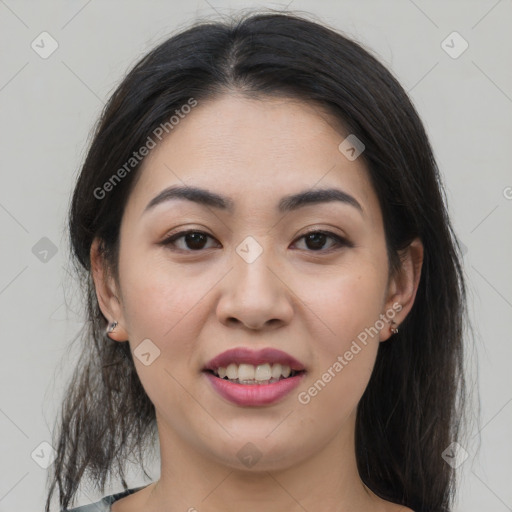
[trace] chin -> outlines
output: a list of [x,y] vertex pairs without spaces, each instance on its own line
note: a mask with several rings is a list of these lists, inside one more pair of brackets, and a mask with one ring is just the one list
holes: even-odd
[[[279,433],[275,432],[266,437],[260,431],[259,435],[252,436],[248,435],[234,437],[210,447],[210,453],[209,457],[218,463],[237,471],[254,473],[272,471],[279,471],[288,469],[299,463],[319,449],[319,446],[312,446],[308,449],[304,442],[305,440],[284,431]],[[269,433],[276,427],[275,423],[268,429]]]

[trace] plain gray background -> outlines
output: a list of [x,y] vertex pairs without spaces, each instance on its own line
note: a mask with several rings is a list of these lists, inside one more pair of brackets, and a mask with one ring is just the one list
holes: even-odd
[[[69,199],[93,126],[104,103],[128,68],[153,46],[198,17],[230,13],[231,9],[257,7],[309,12],[364,44],[388,66],[412,97],[429,134],[445,185],[453,224],[466,249],[464,264],[470,288],[470,311],[477,333],[475,353],[470,353],[471,379],[480,378],[481,421],[471,426],[470,439],[464,448],[470,455],[462,465],[457,512],[512,511],[512,372],[509,365],[512,360],[512,174],[511,170],[512,120],[512,4],[511,0],[447,1],[394,0],[388,2],[364,0],[267,2],[211,0],[179,1],[44,1],[0,0],[1,67],[0,72],[1,154],[0,223],[1,231],[0,304],[0,330],[2,343],[0,399],[0,512],[42,510],[46,495],[46,465],[51,461],[50,434],[65,383],[76,357],[69,344],[82,325],[78,295],[70,284],[65,224]],[[83,489],[77,504],[88,503],[103,497],[89,489]],[[133,487],[146,483],[135,469],[129,485]],[[121,490],[120,483],[113,483],[110,494]],[[53,54],[46,56],[52,44],[59,44]],[[158,464],[156,460],[152,477],[158,478]]]

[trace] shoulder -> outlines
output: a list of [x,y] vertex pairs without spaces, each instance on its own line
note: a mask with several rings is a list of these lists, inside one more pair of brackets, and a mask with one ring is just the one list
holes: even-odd
[[109,497],[106,497],[101,500],[95,503],[90,504],[82,506],[75,508],[63,510],[60,512],[109,512],[110,510],[111,504],[108,500]]
[[384,508],[386,512],[416,512],[411,509],[403,505],[395,504],[397,503],[388,502],[388,507]]
[[99,501],[89,504],[70,509],[61,510],[61,512],[111,512],[111,506],[114,502],[119,500],[144,488],[147,485],[139,487],[128,489],[124,491],[111,495],[106,496]]

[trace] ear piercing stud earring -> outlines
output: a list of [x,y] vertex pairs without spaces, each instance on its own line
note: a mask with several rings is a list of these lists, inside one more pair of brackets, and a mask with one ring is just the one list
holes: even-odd
[[119,322],[115,321],[110,324],[106,332],[108,333],[106,334],[112,333],[117,325],[119,324],[117,323]]
[[393,334],[397,334],[398,332],[398,328],[394,326],[398,326],[397,325],[395,321],[392,321],[391,324],[391,329],[390,329]]

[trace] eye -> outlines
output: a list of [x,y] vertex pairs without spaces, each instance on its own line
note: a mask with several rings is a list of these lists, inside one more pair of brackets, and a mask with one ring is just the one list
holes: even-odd
[[[338,248],[344,246],[353,247],[353,244],[346,239],[334,233],[327,231],[311,231],[303,235],[298,240],[304,239],[308,248],[315,252],[327,252],[332,249]],[[328,249],[322,249],[328,239],[331,239],[335,243]]]
[[187,249],[183,247],[177,247],[177,250],[181,250],[189,252],[196,252],[200,250],[204,249],[205,241],[209,238],[214,238],[204,232],[195,230],[187,230],[172,235],[163,241],[161,244],[165,246],[172,246],[172,249],[174,249],[178,240],[183,239],[183,245],[191,250],[187,251]]
[[[160,243],[165,246],[171,246],[171,250],[179,250],[187,252],[198,252],[209,247],[205,247],[208,238],[214,240],[214,238],[205,232],[194,230],[187,230],[172,235]],[[353,244],[346,239],[334,233],[327,231],[311,231],[298,238],[298,240],[305,239],[306,244],[309,249],[314,252],[327,252],[334,248],[338,248],[344,246],[353,247]],[[329,249],[322,249],[328,239],[334,242]],[[176,243],[182,239],[181,247]]]

